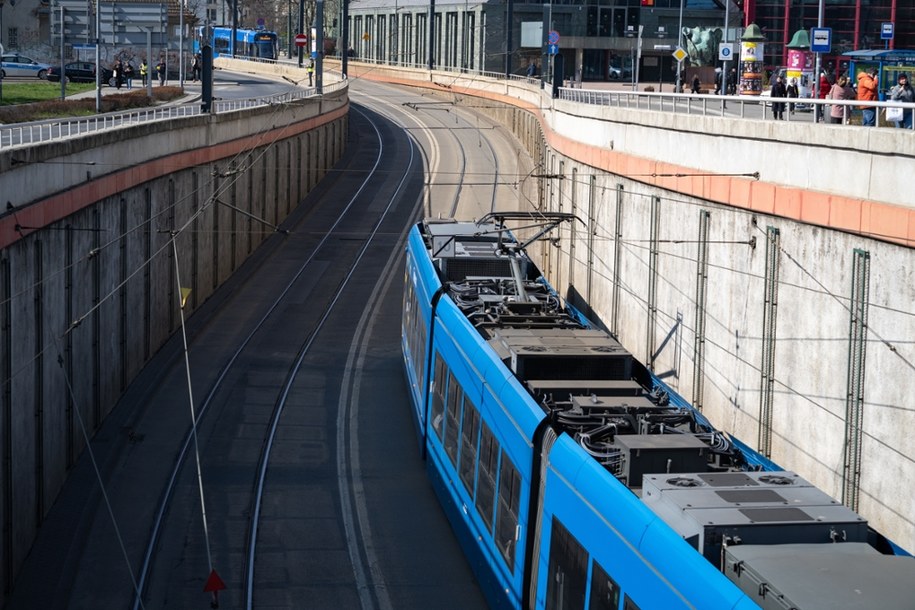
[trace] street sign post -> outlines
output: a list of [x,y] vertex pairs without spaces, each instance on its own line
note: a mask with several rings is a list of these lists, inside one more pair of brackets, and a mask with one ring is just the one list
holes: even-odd
[[736,52],[736,43],[719,43],[719,55],[718,59],[721,61],[729,61],[733,60]]
[[[672,53],[673,58],[677,61],[677,75],[676,79],[675,92],[679,93],[683,93],[683,77],[682,79],[683,71],[682,64],[688,55],[682,47],[678,46]],[[656,50],[661,45],[655,45]],[[669,45],[663,45],[668,48],[669,48]]]
[[815,53],[831,53],[832,28],[822,28],[812,28],[810,39],[811,41],[810,50]]
[[295,35],[294,41],[296,47],[306,47],[308,39],[306,35],[301,33]]
[[894,37],[894,22],[885,22],[881,24],[881,40],[892,40]]

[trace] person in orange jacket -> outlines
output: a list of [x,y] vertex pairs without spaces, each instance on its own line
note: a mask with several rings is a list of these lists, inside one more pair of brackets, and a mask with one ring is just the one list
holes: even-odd
[[[857,76],[857,89],[856,98],[860,101],[877,101],[878,82],[877,80],[878,68],[870,68],[869,70],[860,72]],[[876,126],[876,108],[872,106],[860,106],[863,115],[862,122],[862,126]]]

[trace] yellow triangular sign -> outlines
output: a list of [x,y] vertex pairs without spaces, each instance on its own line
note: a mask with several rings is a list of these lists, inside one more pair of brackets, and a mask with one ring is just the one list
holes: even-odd
[[192,289],[190,288],[181,287],[180,290],[181,298],[180,305],[183,310],[191,293]]

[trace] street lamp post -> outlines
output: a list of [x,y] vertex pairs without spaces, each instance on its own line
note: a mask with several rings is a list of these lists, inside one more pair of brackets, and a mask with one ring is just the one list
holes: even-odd
[[[96,73],[95,102],[95,110],[99,115],[102,111],[102,92],[101,71],[100,56],[101,34],[101,25],[100,8],[97,1],[95,4],[95,69]],[[65,70],[62,64],[61,69],[61,78],[65,77]]]
[[[815,71],[813,83],[811,89],[813,98],[818,98],[820,94],[819,86],[821,71],[821,53],[817,52],[815,56]],[[822,29],[824,18],[824,0],[819,0],[818,13],[817,27]]]
[[[0,0],[0,53],[4,52],[4,48],[2,42],[2,38],[3,38],[2,34],[3,30],[2,25],[2,13],[5,0]],[[0,101],[2,101],[2,77],[0,77]]]
[[179,87],[184,88],[185,74],[184,70],[185,64],[185,55],[184,57],[185,47],[184,15],[185,7],[185,1],[181,0],[179,3]]
[[[681,0],[680,4],[678,34],[678,42],[677,44],[678,48],[683,49],[683,17],[685,0]],[[682,93],[683,89],[682,76],[682,60],[678,60],[678,67],[676,83],[676,92]]]
[[[729,63],[726,59],[723,63],[721,83],[721,95],[727,95],[727,90],[728,84],[727,80]],[[728,35],[730,15],[729,9],[730,5],[730,0],[726,0],[725,7],[725,24],[723,38],[725,43],[728,43],[729,39]]]

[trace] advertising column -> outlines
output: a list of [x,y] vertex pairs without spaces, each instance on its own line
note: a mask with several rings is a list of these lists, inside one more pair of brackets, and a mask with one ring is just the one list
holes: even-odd
[[765,39],[756,23],[749,25],[741,39],[741,46],[739,66],[739,76],[738,95],[758,96],[762,93],[763,59],[764,43]]
[[795,78],[799,88],[800,97],[811,97],[811,86],[813,82],[814,54],[810,52],[809,36],[806,30],[798,30],[794,35],[791,42],[787,46],[788,50],[786,68],[786,82],[791,83]]

